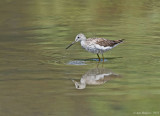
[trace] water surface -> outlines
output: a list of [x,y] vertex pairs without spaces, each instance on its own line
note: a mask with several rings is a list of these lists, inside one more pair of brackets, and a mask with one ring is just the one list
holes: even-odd
[[[109,115],[128,116],[145,113],[152,115],[160,115],[159,103],[160,91],[160,70],[160,51],[160,4],[159,0],[136,0],[132,1],[124,0],[115,1],[107,0],[102,0],[98,1],[94,0],[81,0],[77,1],[55,0],[51,1],[47,0],[34,0],[30,1],[20,0],[2,0],[0,4],[0,52],[0,116],[77,116],[104,116]],[[74,39],[78,33],[83,33],[88,37],[100,37],[112,39],[125,39],[125,42],[104,54],[106,62],[97,64],[97,55],[89,53],[82,49],[79,42],[66,51],[65,49]],[[92,82],[101,83],[97,85],[92,84],[88,84],[82,89],[77,89],[74,82],[80,82],[83,77],[88,80],[88,74],[92,78]],[[100,76],[108,73],[117,75],[117,77],[112,76],[108,78]]]

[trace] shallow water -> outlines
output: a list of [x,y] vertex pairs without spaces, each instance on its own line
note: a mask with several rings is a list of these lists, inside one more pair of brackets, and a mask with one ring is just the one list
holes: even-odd
[[[159,0],[133,0],[135,1],[121,0],[117,1],[103,0],[98,1],[94,0],[76,1],[56,0],[50,1],[46,0],[34,0],[30,1],[20,0],[4,0],[0,2],[0,12],[1,16],[0,21],[0,81],[0,116],[76,116],[101,116],[112,115],[127,116],[141,114],[160,115],[159,103],[160,91],[160,51],[160,4]],[[77,43],[67,50],[65,49],[74,39],[78,33],[83,33],[88,37],[100,37],[112,39],[125,39],[125,42],[104,54],[105,58],[105,63],[101,62],[98,64],[96,55],[87,52]],[[88,83],[80,89],[76,88],[75,82],[79,83],[84,80]]]

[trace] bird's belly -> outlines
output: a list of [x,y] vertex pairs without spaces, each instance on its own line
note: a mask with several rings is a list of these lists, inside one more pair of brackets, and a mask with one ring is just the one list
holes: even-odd
[[95,54],[100,53],[101,53],[101,54],[113,48],[109,46],[107,47],[102,46],[95,44],[90,44],[92,45],[82,46],[82,47],[89,52],[93,53],[97,53]]
[[81,46],[87,51],[93,53],[98,53],[100,51],[97,49],[96,48],[94,45],[88,45],[86,46]]

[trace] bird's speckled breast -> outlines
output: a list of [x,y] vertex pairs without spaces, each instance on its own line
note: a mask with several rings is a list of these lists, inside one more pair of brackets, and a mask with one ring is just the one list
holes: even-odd
[[81,41],[81,46],[89,52],[96,53],[97,54],[98,53],[102,53],[111,49],[113,48],[109,46],[107,47],[101,46],[95,43],[97,42],[93,40],[91,41]]
[[96,53],[96,49],[93,43],[92,43],[88,41],[81,41],[81,46],[86,50],[89,52]]

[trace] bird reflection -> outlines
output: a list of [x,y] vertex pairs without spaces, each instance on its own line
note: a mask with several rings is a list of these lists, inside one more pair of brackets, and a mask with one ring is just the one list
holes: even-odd
[[76,89],[85,89],[87,85],[100,85],[105,83],[111,79],[118,77],[121,77],[117,74],[114,74],[114,73],[107,69],[101,68],[94,68],[96,69],[92,69],[85,73],[80,80],[80,82],[78,82],[74,80],[72,80],[75,85]]

